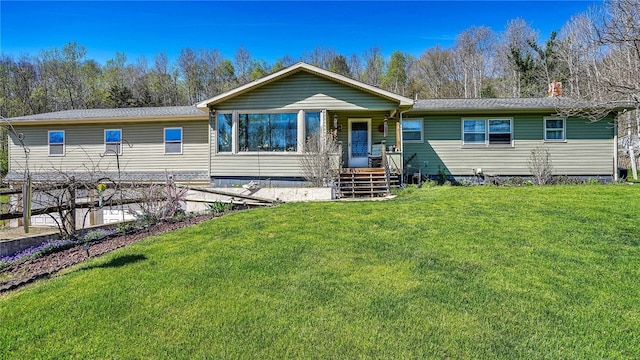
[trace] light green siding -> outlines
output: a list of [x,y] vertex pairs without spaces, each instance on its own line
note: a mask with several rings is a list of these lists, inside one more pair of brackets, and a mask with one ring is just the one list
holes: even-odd
[[475,116],[419,116],[412,114],[412,118],[423,117],[425,143],[405,143],[404,148],[404,160],[412,158],[410,162],[413,167],[420,167],[425,174],[436,175],[441,171],[451,175],[471,176],[474,168],[482,168],[485,174],[523,176],[530,175],[528,160],[532,150],[542,144],[549,150],[555,175],[592,176],[611,176],[614,172],[614,144],[613,139],[614,131],[608,118],[595,123],[590,123],[580,119],[568,119],[566,123],[566,141],[559,142],[543,141],[544,134],[543,115],[491,116],[481,115],[476,118],[512,118],[513,122],[514,146],[501,145],[489,146],[479,145],[463,146],[461,140],[461,118],[475,118]]
[[[175,171],[189,171],[206,172],[209,168],[209,149],[207,120],[200,121],[183,121],[133,124],[129,123],[119,123],[91,125],[40,126],[16,127],[17,132],[24,133],[24,143],[29,149],[30,172],[74,171],[81,172],[97,170],[102,171],[116,171],[116,156],[101,156],[105,152],[104,141],[104,129],[122,129],[122,138],[130,143],[132,147],[123,144],[122,154],[119,158],[121,170],[128,172]],[[164,154],[164,127],[183,127],[183,154]],[[48,156],[47,134],[48,130],[65,130],[65,156]],[[14,138],[9,141],[11,155],[10,172],[24,172],[24,160],[23,151]]]
[[235,97],[229,100],[212,106],[217,110],[257,110],[300,109],[340,109],[347,110],[370,109],[393,109],[397,107],[397,103],[386,99],[322,77],[305,72],[298,72],[280,80]]
[[218,177],[303,177],[304,175],[301,167],[300,160],[303,154],[293,154],[279,153],[275,154],[267,152],[262,153],[240,154],[219,154],[212,158],[211,164],[212,168],[211,177]]

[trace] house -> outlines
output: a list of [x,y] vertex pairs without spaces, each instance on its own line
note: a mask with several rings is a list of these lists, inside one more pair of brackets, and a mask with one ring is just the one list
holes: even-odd
[[616,178],[617,145],[614,118],[618,109],[599,122],[557,116],[558,109],[575,103],[561,97],[526,99],[459,99],[415,100],[303,63],[299,63],[191,106],[147,108],[72,110],[7,119],[20,137],[10,133],[8,181],[21,182],[27,167],[34,178],[53,179],[62,172],[81,173],[97,169],[121,180],[162,180],[169,173],[182,182],[220,187],[240,185],[256,179],[268,181],[271,186],[300,184],[305,175],[300,164],[307,138],[314,133],[332,133],[343,146],[340,156],[343,172],[352,175],[371,166],[371,158],[383,154],[388,173],[419,175],[417,180],[431,176],[469,177],[479,173],[501,176],[529,176],[528,157],[536,146],[543,145],[549,150],[555,175]]

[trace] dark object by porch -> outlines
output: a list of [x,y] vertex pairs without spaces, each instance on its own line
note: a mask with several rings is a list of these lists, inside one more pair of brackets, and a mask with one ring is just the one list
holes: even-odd
[[625,180],[628,178],[628,169],[626,168],[618,168],[618,175],[620,179]]

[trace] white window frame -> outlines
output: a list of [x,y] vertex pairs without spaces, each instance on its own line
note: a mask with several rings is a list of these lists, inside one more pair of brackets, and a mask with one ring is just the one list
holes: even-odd
[[[164,154],[169,155],[178,155],[183,154],[184,132],[182,127],[165,127],[163,130],[163,134]],[[180,130],[180,140],[178,141],[167,141],[166,136],[166,131],[169,130]],[[167,143],[180,144],[180,148],[179,152],[167,152]]]
[[[223,111],[219,112],[216,112],[214,118],[215,142],[214,147],[215,145],[215,154],[234,154],[235,150],[236,140],[235,141],[237,130],[237,116],[235,112],[227,111]],[[219,115],[231,115],[232,119],[231,128],[231,144],[230,151],[220,151],[219,142],[220,135],[219,130]]]
[[[108,145],[112,145],[117,144],[118,146],[118,151],[117,155],[122,155],[122,145],[123,133],[122,129],[105,129],[104,132],[104,155],[106,156],[111,155],[115,155],[117,154],[113,151],[108,151]],[[120,141],[118,142],[107,142],[107,140],[106,135],[108,131],[119,131],[120,133]]]
[[[269,152],[269,156],[290,156],[294,154],[300,154],[304,148],[306,132],[306,114],[312,112],[320,113],[320,124],[319,131],[322,135],[326,129],[326,117],[325,110],[317,109],[294,109],[268,110],[252,109],[250,110],[233,110],[219,111],[215,113],[214,120],[211,126],[215,132],[215,149],[214,151],[216,155],[255,155],[260,153]],[[297,119],[296,126],[297,137],[296,142],[296,148],[292,150],[278,151],[261,150],[259,151],[240,151],[240,116],[246,114],[296,114]],[[232,119],[231,136],[231,151],[220,151],[219,142],[219,115],[231,115]]]
[[[513,146],[513,119],[509,118],[488,118],[486,126],[487,136],[486,140],[488,146]],[[490,127],[490,121],[509,121],[509,144],[503,143],[492,143],[490,138],[492,133]],[[495,132],[492,134],[508,134],[503,132]]]
[[[507,146],[514,147],[514,123],[513,118],[493,118],[462,118],[461,123],[461,141],[463,146],[485,146],[489,147],[500,146]],[[490,121],[494,121],[492,120],[509,121],[510,126],[510,130],[508,134],[510,135],[510,139],[509,143],[491,143],[490,138],[490,134],[498,134],[498,133],[490,131]],[[483,121],[485,126],[484,132],[485,140],[484,142],[465,142],[465,137],[464,122],[467,121]],[[478,132],[472,132],[475,133],[480,133]]]
[[295,149],[291,150],[286,149],[282,151],[274,151],[269,147],[259,150],[240,150],[240,129],[239,127],[241,115],[266,115],[289,114],[293,114],[297,117],[300,110],[294,109],[287,109],[283,110],[240,110],[234,112],[234,126],[237,130],[234,133],[234,140],[237,145],[234,148],[236,154],[257,154],[263,152],[268,152],[271,154],[293,154],[298,153],[299,147],[297,136],[302,130],[304,134],[305,129],[299,129],[298,123],[296,119],[296,136]]
[[[544,141],[553,142],[565,142],[566,140],[566,122],[567,124],[566,118],[560,117],[544,117],[543,122],[543,133]],[[550,120],[562,120],[562,127],[561,129],[551,128],[547,128],[547,121]],[[561,139],[548,139],[547,137],[548,131],[557,131],[555,132],[561,131],[562,135]]]
[[[66,135],[65,130],[49,130],[47,133],[48,153],[49,157],[50,156],[58,157],[65,156],[66,152]],[[59,133],[60,131],[63,135],[62,148],[62,153],[60,154],[52,154],[51,151],[51,145],[60,145],[58,144],[52,144],[50,141],[50,137],[51,133]]]
[[[402,138],[404,143],[423,143],[424,141],[424,122],[423,118],[407,118],[402,120],[403,125],[402,128]],[[406,140],[405,134],[404,134],[406,131],[411,132],[415,132],[419,130],[405,130],[404,128],[404,124],[408,121],[418,121],[420,124],[420,128],[419,132],[420,134],[420,139],[418,140]]]

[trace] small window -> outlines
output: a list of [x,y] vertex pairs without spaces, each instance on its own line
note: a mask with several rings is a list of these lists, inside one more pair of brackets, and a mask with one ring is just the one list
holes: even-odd
[[561,118],[544,118],[544,140],[549,141],[565,141],[565,119]]
[[48,131],[48,138],[49,156],[65,156],[65,131]]
[[122,140],[122,129],[105,129],[105,155],[121,155],[122,151],[122,146],[121,148]]
[[402,122],[402,130],[403,142],[414,143],[423,142],[423,119],[404,119]]
[[182,145],[183,141],[182,136],[182,128],[164,128],[164,134],[165,154],[182,154]]
[[231,113],[219,113],[217,117],[217,152],[232,152],[232,138],[233,118]]

